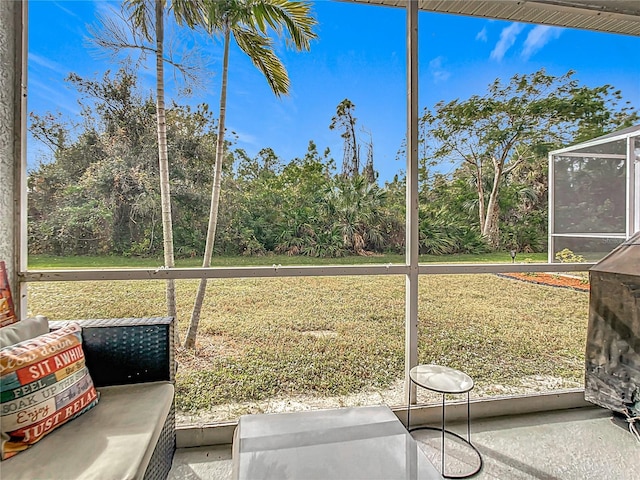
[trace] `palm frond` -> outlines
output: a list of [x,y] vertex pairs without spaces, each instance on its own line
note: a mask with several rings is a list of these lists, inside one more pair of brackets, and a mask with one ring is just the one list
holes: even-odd
[[257,26],[263,34],[267,34],[267,26],[274,30],[278,35],[282,35],[284,30],[288,35],[288,45],[300,50],[309,50],[311,40],[317,38],[316,34],[313,32],[313,28],[317,23],[316,19],[311,16],[310,4],[304,2],[285,0],[257,0],[253,5],[251,10]]
[[129,16],[128,20],[136,27],[140,29],[140,31],[147,41],[153,41],[154,28],[155,10],[154,0],[123,0],[123,9]]
[[173,10],[176,21],[179,25],[186,24],[189,28],[194,28],[198,26],[205,26],[206,24],[205,4],[203,0],[172,0],[171,9]]
[[237,15],[232,12],[234,7],[238,2],[235,0],[231,1],[205,0],[205,10],[206,16],[203,25],[208,32],[214,34],[224,32],[228,26],[233,25],[232,18]]
[[284,66],[273,50],[272,41],[269,37],[261,35],[259,32],[243,27],[237,27],[232,29],[234,37],[240,49],[248,55],[254,65],[262,72],[275,95],[279,96],[288,94],[290,85],[288,75]]

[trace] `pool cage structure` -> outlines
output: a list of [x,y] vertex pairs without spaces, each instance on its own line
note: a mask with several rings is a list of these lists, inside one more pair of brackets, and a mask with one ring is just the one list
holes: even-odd
[[549,153],[549,200],[548,263],[559,261],[555,255],[567,248],[575,255],[581,255],[587,261],[598,261],[640,229],[640,124],[575,145]]

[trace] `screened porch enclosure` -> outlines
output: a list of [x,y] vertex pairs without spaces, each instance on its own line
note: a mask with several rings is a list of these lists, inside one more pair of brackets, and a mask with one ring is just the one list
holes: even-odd
[[566,249],[588,261],[598,261],[640,229],[640,124],[579,144],[551,152],[549,156],[550,187],[549,208],[549,262],[558,261],[557,254]]
[[[10,42],[0,41],[0,49],[15,66],[14,77],[0,80],[0,85],[8,94],[11,115],[7,122],[16,131],[13,142],[0,142],[7,152],[0,160],[1,173],[7,178],[13,178],[13,189],[7,189],[7,207],[0,218],[0,230],[4,235],[0,245],[1,257],[10,260],[12,283],[21,294],[20,303],[26,313],[27,286],[45,285],[57,282],[75,282],[76,286],[91,281],[112,282],[133,280],[161,282],[169,278],[187,280],[203,278],[225,279],[334,276],[340,278],[354,275],[385,276],[396,275],[404,285],[404,301],[398,302],[397,339],[404,349],[404,357],[401,361],[405,376],[399,379],[401,403],[405,405],[407,400],[420,403],[415,392],[406,387],[406,373],[416,363],[426,360],[419,347],[425,348],[424,338],[433,333],[433,327],[427,324],[421,339],[418,334],[418,315],[420,308],[418,278],[428,287],[424,277],[457,274],[476,277],[480,274],[519,272],[550,272],[585,271],[590,263],[551,265],[545,263],[466,265],[427,265],[418,263],[418,186],[417,182],[418,138],[418,91],[417,58],[418,8],[414,2],[363,2],[408,7],[407,15],[407,50],[408,60],[407,83],[407,139],[407,227],[406,260],[400,264],[356,266],[301,266],[234,268],[135,269],[46,271],[28,270],[27,265],[26,238],[26,162],[24,154],[24,118],[26,111],[26,95],[21,84],[26,63],[26,48],[18,48],[26,37],[27,20],[21,16],[21,3],[0,8],[0,20],[11,26]],[[561,401],[554,403],[549,397],[534,394],[525,399],[509,399],[515,412],[584,406],[582,388],[555,395]],[[618,212],[619,196],[603,202],[608,209],[599,217],[612,223],[602,238],[593,236],[603,232],[593,230],[587,240],[612,242],[611,249],[627,235],[628,209],[622,214],[624,221],[608,211]],[[630,177],[630,159],[622,167],[617,152],[606,152],[612,160],[606,167],[614,172],[613,176],[627,188],[630,178],[635,178],[635,193],[639,192],[638,175]],[[483,415],[501,415],[507,410],[503,403],[479,400],[478,404],[485,408]],[[557,240],[578,238],[579,229],[566,226],[567,233],[557,232]],[[586,163],[565,164],[566,171],[588,170]],[[487,6],[495,2],[475,2],[479,12],[488,12]],[[433,286],[422,296],[431,302],[432,292],[439,287]],[[420,2],[420,9],[435,5],[439,2]],[[504,8],[519,6],[519,2],[503,2]],[[636,230],[639,223],[637,202],[634,208]],[[574,195],[566,194],[565,199],[568,210]],[[566,210],[567,225],[576,214]],[[635,161],[638,162],[637,130],[635,136]],[[225,433],[221,443],[227,443],[231,437]],[[593,188],[585,187],[585,192],[594,196]],[[567,181],[578,182],[567,173]],[[624,201],[635,198],[630,192]],[[521,21],[531,21],[530,17],[521,17]],[[611,192],[621,193],[617,185]],[[627,33],[640,31],[631,27]],[[580,151],[578,156],[590,158]],[[638,21],[629,21],[633,27]],[[498,18],[514,18],[506,15]],[[527,7],[536,2],[527,2]]]
[[[460,264],[456,265],[420,264],[418,253],[417,141],[418,108],[417,53],[418,9],[547,24],[557,24],[572,28],[589,28],[629,35],[640,36],[640,8],[637,0],[566,2],[547,0],[456,1],[428,0],[409,2],[402,0],[350,0],[355,2],[407,7],[407,110],[407,228],[406,259],[403,263],[382,265],[186,268],[174,269],[136,268],[64,270],[31,270],[27,268],[27,178],[25,150],[27,100],[26,86],[27,36],[26,0],[13,2],[0,2],[0,63],[7,66],[0,75],[1,115],[5,128],[0,135],[0,178],[5,179],[5,187],[0,190],[0,257],[7,260],[12,285],[18,294],[18,307],[27,312],[27,290],[67,281],[78,287],[96,281],[104,285],[135,280],[143,284],[162,284],[166,279],[193,280],[204,278],[223,280],[300,278],[366,276],[396,277],[400,282],[396,305],[396,339],[405,353],[398,356],[406,375],[400,379],[403,406],[407,400],[420,403],[416,393],[407,388],[406,372],[424,357],[419,348],[418,315],[420,304],[419,277],[426,290],[422,295],[422,304],[436,309],[432,293],[442,287],[429,285],[425,278],[439,279],[444,275],[463,275],[481,280],[482,274],[518,272],[553,272],[586,271],[593,263],[554,264],[548,263]],[[479,478],[596,478],[635,479],[638,466],[637,445],[625,430],[613,425],[608,411],[585,407],[584,388],[576,388],[569,391],[477,400],[473,404],[474,438],[486,454],[486,468]],[[638,195],[640,188],[638,131],[626,138],[626,152],[603,152],[588,148],[606,144],[611,138],[574,147],[586,150],[561,156],[566,163],[556,171],[571,188],[578,186],[579,174],[596,168],[595,157],[608,158],[599,165],[611,173],[614,180],[590,183],[582,189],[585,199],[580,203],[574,191],[564,194],[565,210],[558,220],[566,232],[550,230],[550,243],[557,251],[562,241],[592,242],[592,250],[611,249],[640,226]],[[231,445],[237,421],[213,425],[194,425],[177,429],[177,447],[172,478],[231,478]],[[438,407],[420,405],[416,408],[417,420],[427,424],[440,415]],[[599,215],[601,230],[577,221],[591,209]],[[186,447],[223,444],[224,455]],[[608,192],[597,196],[598,188],[605,188],[607,181],[616,183]],[[432,325],[426,323],[421,340],[434,332]],[[229,453],[225,468],[219,468],[217,459]],[[519,334],[531,335],[525,326],[510,329]],[[516,425],[511,415],[538,412],[522,417]],[[573,247],[578,255],[585,250],[577,243]],[[594,208],[588,206],[589,200],[601,200]],[[552,304],[547,296],[536,303]],[[556,343],[561,335],[544,340]],[[466,351],[478,351],[474,342]],[[555,187],[553,183],[550,204],[554,201]],[[459,333],[452,333],[450,338],[458,339]],[[132,308],[129,300],[122,308]],[[526,313],[540,312],[531,307]],[[626,154],[625,160],[613,156]],[[495,365],[504,371],[509,367]]]

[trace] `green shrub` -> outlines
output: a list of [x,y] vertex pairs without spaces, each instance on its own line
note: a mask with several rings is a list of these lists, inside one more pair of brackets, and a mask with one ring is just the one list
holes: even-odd
[[585,258],[581,255],[577,255],[573,252],[567,248],[555,253],[555,259],[561,263],[581,263],[585,262]]

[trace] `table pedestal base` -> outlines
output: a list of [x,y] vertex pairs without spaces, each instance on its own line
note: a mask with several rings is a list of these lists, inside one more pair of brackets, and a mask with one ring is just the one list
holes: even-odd
[[476,469],[469,473],[458,475],[447,475],[445,472],[444,449],[441,450],[442,460],[441,474],[444,478],[453,479],[464,479],[472,477],[480,472],[483,466],[483,459],[478,449],[471,442],[460,435],[449,430],[443,430],[437,427],[424,426],[420,427],[414,427],[408,430],[410,433],[419,430],[426,430],[441,431],[443,435],[442,438],[444,443],[445,434],[453,436],[457,438],[472,449],[478,458],[478,465]]

